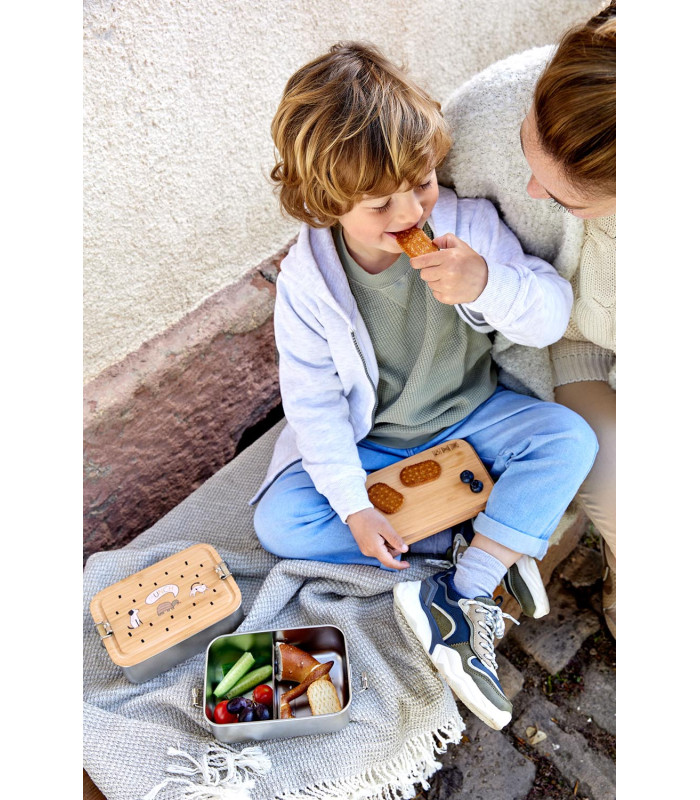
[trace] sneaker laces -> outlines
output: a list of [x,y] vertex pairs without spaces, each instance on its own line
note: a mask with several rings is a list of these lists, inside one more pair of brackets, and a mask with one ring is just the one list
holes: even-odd
[[436,566],[442,569],[449,569],[455,565],[451,561],[438,559],[429,558],[425,560],[425,563],[431,565]]
[[485,651],[485,656],[493,670],[497,671],[497,665],[494,648],[494,638],[503,638],[505,631],[505,618],[509,619],[517,625],[521,624],[508,613],[503,612],[499,606],[492,606],[475,599],[462,599],[457,602],[466,617],[468,605],[473,605],[475,612],[483,614],[485,619],[478,621],[479,628],[485,628],[486,634],[481,629],[477,631],[481,646]]
[[449,569],[456,565],[467,550],[468,544],[465,538],[461,533],[457,533],[454,537],[452,546],[447,550],[443,559],[433,559],[435,558],[426,559],[425,563],[436,566],[442,569]]

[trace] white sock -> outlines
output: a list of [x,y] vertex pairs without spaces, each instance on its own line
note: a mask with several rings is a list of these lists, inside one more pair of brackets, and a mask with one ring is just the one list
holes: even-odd
[[462,596],[468,599],[485,596],[490,598],[507,571],[507,567],[496,558],[485,551],[473,546],[469,546],[458,562],[455,570],[454,581],[455,587]]

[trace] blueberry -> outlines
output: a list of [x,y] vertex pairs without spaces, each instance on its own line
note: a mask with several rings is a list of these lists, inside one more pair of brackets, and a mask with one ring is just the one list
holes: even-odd
[[477,479],[473,479],[470,484],[470,488],[474,493],[478,493],[482,491],[483,487],[483,482]]
[[464,483],[471,483],[474,479],[474,473],[469,470],[465,470],[460,473],[460,480]]

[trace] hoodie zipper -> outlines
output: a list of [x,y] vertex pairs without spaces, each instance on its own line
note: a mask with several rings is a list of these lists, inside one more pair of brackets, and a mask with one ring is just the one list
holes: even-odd
[[364,356],[359,346],[356,336],[355,330],[351,328],[350,332],[353,343],[362,363],[365,374],[372,388],[374,396],[374,404],[371,415],[371,421],[370,432],[374,425],[375,414],[378,406],[378,395],[377,390],[369,374]]

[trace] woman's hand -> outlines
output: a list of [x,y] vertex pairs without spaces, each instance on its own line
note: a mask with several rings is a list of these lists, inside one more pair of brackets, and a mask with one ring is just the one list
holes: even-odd
[[453,234],[445,234],[433,240],[434,244],[441,249],[437,252],[433,252],[410,259],[412,268],[420,270],[422,280],[426,281],[435,298],[442,303],[450,305],[474,302],[483,291],[488,281],[488,268],[484,258]]
[[409,565],[406,561],[396,561],[395,557],[402,553],[407,551],[408,547],[394,529],[384,515],[375,508],[367,508],[349,515],[346,521],[363,555],[375,558],[384,566],[394,570],[408,569]]

